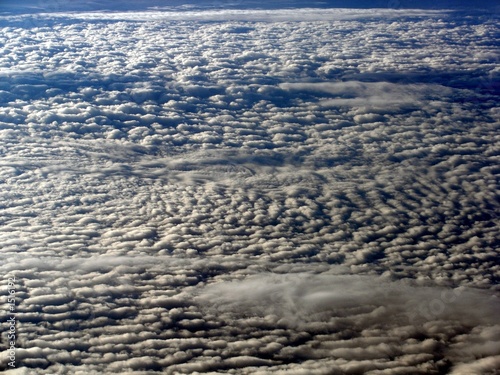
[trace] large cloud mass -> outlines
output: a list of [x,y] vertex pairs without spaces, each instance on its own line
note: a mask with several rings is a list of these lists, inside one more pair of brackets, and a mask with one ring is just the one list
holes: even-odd
[[[2,290],[1,369],[13,374],[196,373],[268,374],[494,374],[500,366],[500,328],[498,324],[499,152],[498,29],[495,15],[462,16],[449,11],[353,10],[234,10],[169,8],[140,12],[66,12],[31,15],[0,15],[0,230]],[[8,367],[8,279],[16,277],[16,370]]]

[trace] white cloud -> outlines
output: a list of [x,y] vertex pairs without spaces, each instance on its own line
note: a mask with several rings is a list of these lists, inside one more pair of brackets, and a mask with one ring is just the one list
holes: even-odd
[[[362,18],[376,19],[381,18],[399,18],[407,16],[425,17],[446,14],[448,10],[437,10],[407,9],[403,10],[387,9],[340,9],[327,9],[301,8],[300,17],[295,9],[276,9],[272,11],[256,9],[197,10],[180,10],[175,8],[164,11],[157,11],[153,10],[140,12],[120,11],[120,9],[110,12],[95,11],[91,12],[65,12],[65,7],[62,3],[57,12],[50,12],[42,13],[41,17],[52,17],[90,20],[139,21],[159,21],[163,20],[174,21],[227,21],[262,22],[315,21],[355,20]],[[19,19],[19,16],[3,16],[7,20]],[[246,29],[236,29],[240,32]]]
[[[301,324],[315,318],[314,314],[328,311],[328,317],[345,316],[343,311],[351,309],[364,309],[376,311],[379,306],[386,311],[388,322],[385,317],[380,316],[380,324],[388,324],[395,321],[400,314],[410,323],[448,318],[461,320],[468,323],[481,321],[487,324],[495,323],[495,311],[499,302],[492,296],[479,291],[419,286],[412,286],[406,283],[392,282],[375,277],[346,275],[274,274],[259,274],[242,281],[225,282],[207,287],[199,297],[202,302],[215,305],[217,309],[233,311],[240,313],[252,311],[260,315],[276,314]],[[474,305],[469,304],[474,300]]]
[[[498,364],[498,323],[496,316],[498,225],[497,98],[490,92],[495,83],[494,44],[495,28],[491,21],[462,22],[447,12],[375,10],[191,10],[179,11],[62,13],[33,16],[1,14],[0,159],[0,270],[4,280],[16,275],[19,363],[31,373],[182,373],[231,371],[240,373],[427,373],[453,371],[458,374],[490,371]],[[7,317],[6,294],[2,295],[0,316]],[[2,332],[2,350],[5,355],[6,332]]]
[[[331,99],[325,99],[320,102],[321,106],[334,107],[364,107],[382,110],[389,113],[402,107],[406,109],[414,109],[424,105],[423,100],[445,94],[449,95],[453,92],[447,87],[440,85],[407,84],[403,85],[386,82],[370,82],[349,81],[345,82],[319,83],[284,83],[279,86],[282,88],[294,92],[308,91],[314,93],[327,95],[336,97]],[[359,123],[370,122],[368,118],[368,114],[361,114],[354,117],[355,121]],[[372,120],[379,121],[384,117],[369,114],[376,117]]]

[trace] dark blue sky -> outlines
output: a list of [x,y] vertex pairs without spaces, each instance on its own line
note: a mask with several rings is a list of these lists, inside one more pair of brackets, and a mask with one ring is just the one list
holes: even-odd
[[135,10],[146,9],[151,6],[177,6],[185,4],[211,8],[268,8],[308,7],[349,8],[384,8],[407,9],[413,8],[424,9],[441,9],[445,8],[460,9],[476,9],[493,8],[498,12],[499,6],[495,1],[487,0],[477,0],[473,2],[466,0],[276,0],[271,2],[263,0],[133,0],[106,0],[73,2],[69,3],[61,0],[50,0],[46,1],[36,0],[28,0],[21,3],[15,0],[0,0],[0,12],[30,12],[62,10]]

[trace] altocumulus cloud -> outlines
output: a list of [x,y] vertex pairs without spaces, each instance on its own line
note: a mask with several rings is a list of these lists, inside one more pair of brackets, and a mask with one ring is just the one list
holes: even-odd
[[[1,331],[2,369],[11,374],[196,373],[279,374],[494,374],[499,365],[498,298],[498,66],[495,15],[466,18],[451,11],[399,10],[230,10],[175,7],[138,12],[65,12],[62,6],[57,14],[0,15],[0,164],[1,274],[6,288],[8,278],[16,275],[17,369],[7,367],[8,330]],[[8,319],[7,294],[2,293],[2,322]]]

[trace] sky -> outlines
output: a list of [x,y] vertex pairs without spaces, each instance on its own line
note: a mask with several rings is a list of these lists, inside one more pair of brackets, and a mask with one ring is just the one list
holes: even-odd
[[1,3],[0,35],[0,369],[7,374],[432,374],[477,375],[496,374],[500,368],[499,275],[499,41],[498,14],[438,5],[335,7],[277,7],[268,9],[245,2],[215,1],[199,6],[147,2],[141,10],[123,3],[78,2],[78,9],[64,2]]
[[0,11],[9,12],[36,12],[70,10],[76,11],[87,10],[123,10],[127,11],[134,10],[146,10],[153,7],[216,8],[221,9],[253,9],[257,8],[266,9],[297,8],[357,8],[366,9],[379,8],[402,9],[453,9],[482,10],[486,9],[498,11],[500,6],[493,1],[483,0],[477,0],[473,2],[466,0],[385,0],[313,0],[309,1],[299,0],[277,0],[272,2],[259,0],[141,0],[125,0],[119,1],[109,0],[68,2],[59,0],[26,0],[22,2],[11,0],[1,0],[0,5]]

